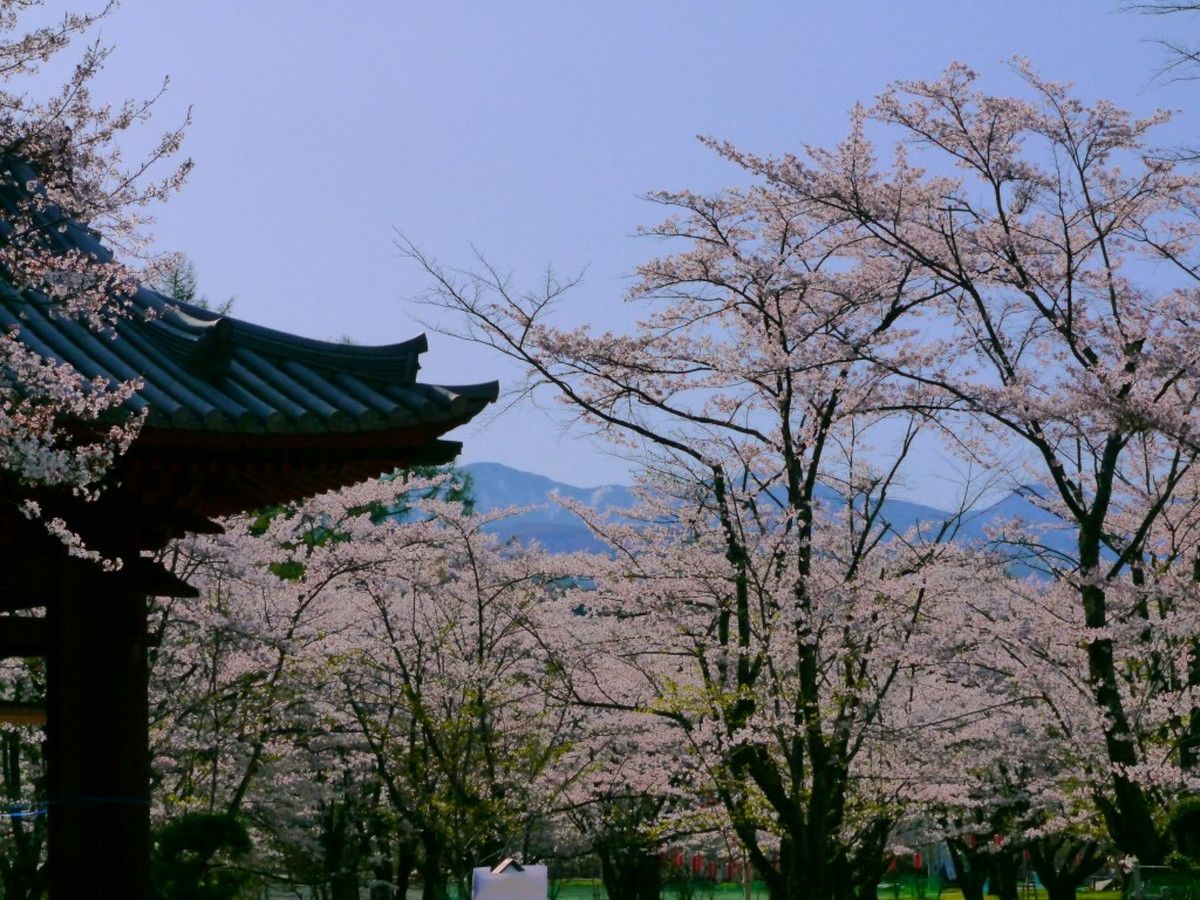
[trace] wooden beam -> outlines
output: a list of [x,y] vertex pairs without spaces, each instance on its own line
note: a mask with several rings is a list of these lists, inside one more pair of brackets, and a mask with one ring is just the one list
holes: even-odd
[[0,616],[0,658],[45,656],[51,651],[52,643],[51,630],[47,619],[43,617],[11,616]]
[[199,597],[199,591],[161,565],[145,557],[135,555],[128,558],[121,570],[111,574],[102,576],[104,590],[148,596],[166,596],[192,598]]
[[47,720],[46,708],[44,704],[26,703],[11,701],[0,701],[0,724],[29,725],[41,726],[46,724]]
[[[51,654],[54,648],[49,623],[45,617],[20,617],[0,614],[0,658],[20,658],[45,657]],[[148,647],[158,647],[161,643],[160,635],[148,633],[145,640]]]
[[0,608],[18,608],[26,605],[25,598],[39,595],[54,596],[64,591],[87,592],[98,590],[116,593],[136,593],[149,596],[197,597],[199,592],[160,564],[133,551],[126,555],[122,568],[114,572],[105,572],[97,565],[89,561],[67,557],[64,551],[6,554],[0,559],[5,581],[0,587]]
[[4,572],[4,584],[2,590],[5,594],[10,591],[25,593],[34,592],[52,595],[57,592],[64,571],[65,553],[54,555],[20,548],[14,552],[6,552],[2,560]]

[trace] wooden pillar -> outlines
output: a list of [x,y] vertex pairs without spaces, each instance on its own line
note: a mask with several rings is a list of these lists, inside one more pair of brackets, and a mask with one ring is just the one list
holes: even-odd
[[53,645],[47,660],[47,790],[49,805],[50,900],[149,900],[149,775],[146,620],[147,598],[129,593],[88,593],[81,584],[80,589],[60,592],[49,612]]

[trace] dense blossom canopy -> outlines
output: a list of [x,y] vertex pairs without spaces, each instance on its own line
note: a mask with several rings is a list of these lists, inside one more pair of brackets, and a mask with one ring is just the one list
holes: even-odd
[[[124,315],[124,300],[136,286],[135,272],[86,234],[66,243],[61,234],[86,222],[103,233],[106,243],[132,257],[145,245],[146,208],[178,188],[191,164],[171,165],[168,161],[179,149],[184,127],[169,130],[144,159],[131,165],[123,160],[119,142],[122,134],[148,118],[155,99],[131,100],[115,107],[95,101],[90,85],[110,51],[96,43],[83,48],[67,81],[52,95],[37,88],[36,76],[43,64],[67,50],[72,41],[90,32],[107,9],[91,15],[68,13],[49,25],[24,25],[39,12],[28,0],[0,1],[0,205],[0,290],[49,304],[55,315],[75,317],[101,333],[114,316]],[[20,323],[5,316],[0,342],[0,468],[19,483],[89,488],[136,432],[137,421],[115,413],[133,385],[84,378],[68,367],[43,357],[14,338]],[[164,166],[168,172],[155,178],[152,170]]]
[[[362,871],[403,886],[416,870],[428,898],[514,850],[568,862],[594,853],[612,897],[656,896],[666,854],[721,853],[762,877],[772,897],[872,898],[892,854],[945,841],[968,900],[979,900],[985,876],[1005,892],[1026,855],[1055,900],[1067,897],[1108,855],[1155,865],[1172,858],[1167,809],[1200,788],[1200,485],[1197,481],[1200,178],[1151,144],[1165,113],[1140,119],[1106,102],[1087,103],[1018,62],[1025,86],[1018,96],[990,95],[963,64],[934,80],[900,83],[854,114],[840,146],[771,158],[707,142],[752,177],[750,185],[709,195],[665,190],[648,198],[666,217],[644,231],[668,247],[640,267],[628,300],[644,312],[627,333],[553,324],[570,284],[517,295],[496,271],[450,272],[403,243],[432,280],[430,301],[455,313],[459,332],[522,363],[529,393],[550,389],[584,425],[642,461],[637,507],[609,517],[567,502],[609,552],[556,556],[494,536],[505,511],[477,516],[453,474],[400,475],[223,522],[224,533],[187,538],[162,557],[201,591],[201,599],[157,604],[153,669],[156,818],[217,812],[249,823],[256,866],[281,878],[355,892]],[[113,148],[150,105],[99,108],[86,91],[105,51],[88,49],[63,94],[36,103],[12,86],[95,21],[78,15],[25,33],[17,27],[27,2],[0,0],[0,198],[0,289],[23,294],[102,333],[125,309],[133,273],[100,248],[64,250],[59,229],[89,221],[123,251],[137,244],[143,206],[173,189],[187,166],[150,185]],[[20,344],[14,321],[0,338],[0,460],[14,502],[32,484],[88,489],[136,432],[136,420],[111,417],[135,385],[89,382]],[[970,476],[958,511],[910,526],[891,521],[889,502],[929,448],[956,455]],[[998,523],[981,542],[960,539],[972,503],[993,488],[1018,490],[1044,519]],[[0,775],[11,802],[28,797],[37,755],[6,725]],[[11,824],[0,874],[37,870],[41,850],[36,824]],[[38,691],[38,667],[6,662],[2,678],[23,697]],[[171,156],[180,136],[172,130],[148,162]],[[892,139],[897,147],[885,165],[877,146]]]

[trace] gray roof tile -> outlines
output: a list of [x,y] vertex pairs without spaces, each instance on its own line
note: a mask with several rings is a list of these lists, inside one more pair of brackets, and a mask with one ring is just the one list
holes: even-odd
[[[116,382],[138,379],[142,385],[125,406],[133,411],[147,410],[147,428],[232,433],[300,433],[372,431],[395,427],[456,424],[471,418],[497,397],[496,383],[450,387],[417,383],[419,357],[428,347],[424,336],[387,346],[362,346],[315,340],[281,332],[168,298],[148,288],[140,288],[132,300],[132,310],[104,334],[54,312],[43,298],[21,295],[0,279],[0,328],[18,327],[21,340],[43,356],[70,363],[80,374]],[[69,220],[64,228],[56,227],[53,210],[44,213],[47,234],[65,250],[81,250],[104,260],[112,258],[91,230]],[[11,208],[16,198],[4,195],[6,179],[0,179],[0,209]]]

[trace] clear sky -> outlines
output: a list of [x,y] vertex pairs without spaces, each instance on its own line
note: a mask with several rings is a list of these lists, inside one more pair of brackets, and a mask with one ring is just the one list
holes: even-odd
[[[195,262],[204,292],[217,301],[235,295],[237,316],[314,337],[350,337],[361,343],[396,342],[422,330],[414,298],[426,285],[414,267],[397,258],[391,242],[396,227],[445,263],[466,263],[475,246],[522,284],[536,282],[547,264],[564,273],[590,267],[575,300],[578,315],[599,323],[618,322],[629,272],[655,248],[631,233],[656,215],[639,195],[658,188],[717,189],[739,175],[696,142],[696,134],[710,134],[756,151],[779,152],[840,139],[849,108],[897,79],[935,76],[951,59],[969,62],[998,91],[1014,84],[1002,61],[1022,53],[1049,77],[1075,81],[1085,97],[1105,96],[1142,111],[1162,106],[1184,110],[1171,128],[1180,141],[1195,140],[1198,83],[1164,83],[1153,76],[1164,60],[1153,38],[1183,31],[1200,36],[1200,20],[1121,14],[1118,0],[725,0],[474,0],[338,0],[124,0],[101,34],[116,49],[97,91],[114,98],[152,92],[165,74],[172,79],[155,121],[166,127],[190,104],[195,120],[184,149],[197,163],[187,187],[160,212],[154,234],[159,248],[183,251]],[[580,485],[629,480],[627,464],[575,436],[553,415],[522,407],[455,433],[466,445],[463,461],[495,460]],[[444,383],[511,378],[511,371],[480,351],[431,333],[422,379]]]

